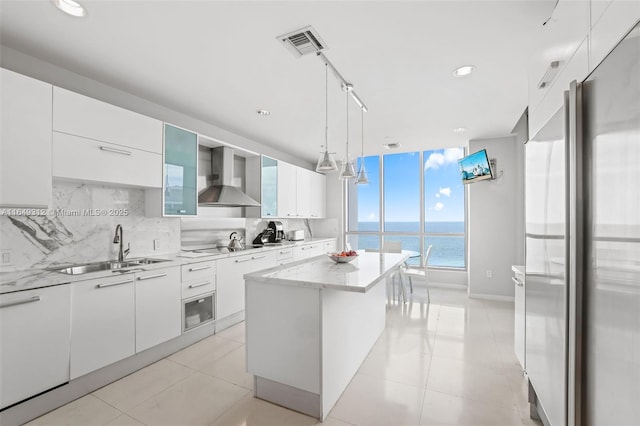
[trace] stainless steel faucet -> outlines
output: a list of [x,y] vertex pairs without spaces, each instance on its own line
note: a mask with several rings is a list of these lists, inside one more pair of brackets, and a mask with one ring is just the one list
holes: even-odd
[[129,254],[130,250],[130,243],[128,243],[128,248],[123,251],[123,230],[122,226],[118,223],[115,230],[115,235],[113,241],[114,244],[119,244],[118,262],[123,262],[125,257]]

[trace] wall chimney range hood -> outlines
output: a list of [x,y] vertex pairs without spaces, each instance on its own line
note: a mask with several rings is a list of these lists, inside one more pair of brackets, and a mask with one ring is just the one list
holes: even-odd
[[212,149],[212,158],[211,163],[212,167],[213,181],[211,185],[198,195],[198,204],[202,206],[241,207],[259,207],[261,204],[244,193],[240,188],[233,186],[234,170],[234,153],[233,149],[225,146],[221,146]]

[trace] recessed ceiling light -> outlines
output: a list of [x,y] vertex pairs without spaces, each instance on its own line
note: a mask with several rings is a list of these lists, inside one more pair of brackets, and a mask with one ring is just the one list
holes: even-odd
[[456,77],[462,77],[466,76],[470,74],[475,70],[475,66],[471,65],[466,65],[460,67],[453,71],[453,75]]
[[383,146],[387,149],[396,149],[400,147],[402,145],[398,142],[393,142],[389,143],[385,143]]
[[72,0],[51,0],[54,5],[60,10],[64,12],[69,15],[76,17],[82,17],[86,16],[86,11],[84,7],[76,1]]
[[462,133],[466,131],[467,129],[464,127],[456,127],[458,128],[454,128],[453,131],[455,133]]
[[270,111],[263,109],[259,109],[258,111],[257,109],[257,114],[263,116],[269,116],[271,114]]

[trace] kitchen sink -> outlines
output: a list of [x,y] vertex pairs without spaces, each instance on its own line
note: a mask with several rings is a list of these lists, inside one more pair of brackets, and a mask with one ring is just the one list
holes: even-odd
[[164,259],[144,258],[131,260],[123,262],[113,261],[106,261],[72,266],[60,269],[54,269],[54,271],[71,275],[79,275],[94,272],[108,270],[112,270],[115,272],[125,268],[145,265],[149,265],[169,261]]
[[105,262],[100,262],[88,264],[73,266],[61,269],[56,269],[57,272],[63,273],[71,275],[77,275],[100,271],[107,270],[117,270],[133,266],[138,266],[140,263],[127,262],[107,261]]

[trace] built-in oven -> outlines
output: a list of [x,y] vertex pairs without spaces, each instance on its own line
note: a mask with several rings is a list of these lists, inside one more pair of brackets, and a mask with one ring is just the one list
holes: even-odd
[[183,331],[187,331],[199,326],[209,323],[215,320],[215,292],[203,294],[183,300],[182,305]]

